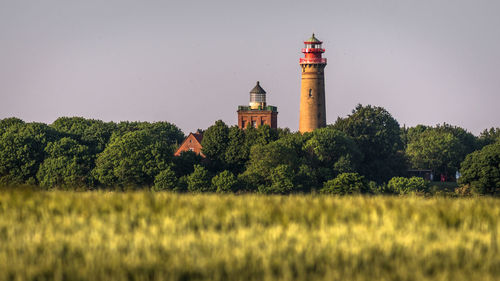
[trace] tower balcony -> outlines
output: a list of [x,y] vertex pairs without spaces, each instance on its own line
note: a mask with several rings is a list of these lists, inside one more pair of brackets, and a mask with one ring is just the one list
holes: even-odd
[[327,63],[327,59],[325,58],[300,58],[299,63],[300,64],[325,64]]
[[277,112],[277,107],[275,106],[263,106],[265,107],[260,106],[257,108],[252,108],[249,106],[238,106],[238,111],[268,111]]
[[325,51],[325,49],[321,48],[302,48],[301,51],[303,53],[324,53]]

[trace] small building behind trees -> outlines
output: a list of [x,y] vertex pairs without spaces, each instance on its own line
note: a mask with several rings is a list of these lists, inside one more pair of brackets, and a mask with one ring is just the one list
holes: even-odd
[[188,151],[192,151],[201,156],[204,158],[206,156],[201,152],[202,148],[201,142],[202,144],[203,135],[200,131],[195,133],[190,133],[186,139],[185,139],[177,150],[174,154],[174,156],[180,156],[182,152]]
[[434,179],[433,171],[430,169],[409,169],[408,172],[408,176],[411,177],[419,177],[424,179],[425,180],[429,181],[433,181]]

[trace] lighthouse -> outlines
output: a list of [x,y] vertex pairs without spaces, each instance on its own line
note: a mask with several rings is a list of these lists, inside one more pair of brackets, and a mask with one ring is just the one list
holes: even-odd
[[261,86],[259,81],[257,81],[255,86],[250,92],[250,101],[248,106],[243,106],[245,105],[238,106],[238,125],[240,129],[244,129],[249,126],[254,127],[258,127],[262,125],[268,125],[272,128],[277,129],[277,118],[278,112],[276,106],[267,105],[266,100],[266,92]]
[[301,85],[300,106],[299,131],[302,133],[310,132],[317,128],[326,127],[325,87],[324,82],[324,69],[327,63],[326,58],[322,58],[322,54],[326,51],[322,47],[323,42],[317,39],[313,33],[311,38],[310,38],[304,42],[305,46],[302,50],[304,57],[300,59],[299,63],[301,67],[302,73]]

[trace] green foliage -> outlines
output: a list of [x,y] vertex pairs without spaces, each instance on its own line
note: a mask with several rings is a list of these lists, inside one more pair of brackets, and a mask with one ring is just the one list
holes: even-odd
[[97,154],[103,151],[109,142],[111,137],[113,133],[116,129],[116,124],[112,122],[107,123],[99,120],[93,120],[92,124],[88,127],[85,130],[81,136],[81,141],[85,144],[92,148],[95,154]]
[[496,143],[485,146],[481,150],[473,152],[467,156],[461,165],[459,183],[463,185],[466,184],[471,185],[475,193],[484,194],[496,194],[500,193],[500,142],[496,142]]
[[476,137],[462,128],[444,123],[443,125],[438,125],[434,127],[419,125],[413,128],[408,129],[408,140],[406,149],[406,153],[411,164],[412,168],[425,169],[432,169],[435,173],[453,175],[458,170],[460,163],[464,160],[466,155],[477,149],[480,145]]
[[[354,141],[344,133],[332,128],[323,128],[315,130],[311,134],[311,136],[304,146],[304,150],[308,151],[309,160],[312,166],[325,168],[331,171],[330,175],[335,175],[339,173],[356,172],[362,159],[362,155]],[[329,178],[321,180],[328,180]]]
[[294,189],[294,172],[292,168],[288,165],[278,165],[271,173],[271,181],[272,183],[270,191],[273,193],[277,193],[286,194],[290,192]]
[[263,186],[268,187],[272,185],[271,172],[279,165],[286,165],[295,170],[299,161],[299,160],[293,149],[278,141],[263,145],[259,144],[252,146],[250,154],[250,159],[247,164],[247,168],[240,178],[248,185],[246,186],[255,189],[256,187]]
[[235,175],[231,172],[227,170],[226,170],[222,172],[213,177],[211,181],[212,183],[213,190],[216,190],[217,193],[226,193],[235,192],[237,188],[238,181]]
[[[323,187],[324,183],[344,173],[358,173],[368,179],[381,183],[406,172],[406,155],[414,168],[431,169],[438,173],[454,174],[467,153],[487,144],[498,142],[499,128],[486,129],[478,139],[462,128],[445,124],[432,127],[420,125],[412,128],[400,128],[396,120],[384,109],[380,107],[358,105],[348,117],[338,119],[334,125],[303,134],[291,133],[289,129],[273,129],[266,125],[242,130],[235,126],[230,128],[220,120],[204,132],[203,151],[208,158],[204,160],[193,152],[182,153],[180,157],[172,157],[173,150],[184,138],[182,131],[173,124],[166,122],[125,122],[115,123],[77,117],[61,117],[49,126],[38,123],[27,123],[17,118],[0,119],[0,184],[39,184],[45,187],[85,186],[92,187],[99,185],[116,188],[150,186],[157,180],[157,189],[171,188],[177,191],[188,191],[190,176],[197,175],[203,183],[191,181],[191,189],[198,191],[217,191],[202,174],[217,174],[218,185],[224,186],[223,178],[229,177],[238,184],[238,190],[272,193],[309,192]],[[489,170],[469,159],[469,166],[476,170],[467,173],[481,193],[495,193],[482,183],[487,177],[484,172]],[[368,188],[375,193],[394,193],[389,185],[372,182]],[[195,165],[203,165],[206,173],[194,170]],[[226,173],[220,174],[224,169],[231,173],[232,177]],[[172,185],[174,172],[177,183]]]
[[157,175],[156,176],[154,181],[154,185],[152,188],[153,191],[159,191],[174,190],[177,186],[178,180],[175,172],[169,167],[162,171]]
[[185,175],[178,178],[177,186],[173,189],[173,190],[177,192],[187,192],[188,190],[188,175]]
[[155,138],[161,139],[170,145],[175,146],[181,143],[185,138],[184,134],[177,126],[173,124],[168,122],[161,121],[159,122],[148,123],[143,123],[138,127],[144,130],[148,131],[153,135],[157,137]]
[[117,138],[119,138],[130,132],[139,131],[149,131],[149,133],[159,139],[161,139],[170,145],[175,146],[183,141],[184,135],[180,129],[176,126],[168,122],[156,122],[152,123],[146,122],[127,122],[120,122],[117,126],[111,137],[110,142],[114,141]]
[[36,184],[36,174],[40,165],[43,161],[45,157],[45,148],[48,143],[56,140],[59,136],[56,131],[44,124],[40,123],[23,123],[15,120],[11,120],[4,123],[15,123],[5,127],[7,128],[0,137],[0,184],[20,184],[25,183],[32,184]]
[[478,149],[479,147],[477,138],[473,134],[462,128],[457,126],[453,126],[444,122],[442,125],[438,125],[434,128],[439,132],[443,132],[450,133],[457,138],[459,142],[462,146],[462,150],[460,152],[462,156],[462,159],[464,159],[466,155]]
[[66,137],[57,141],[48,143],[45,149],[47,156],[38,169],[37,176],[40,186],[48,188],[59,187],[73,188],[90,186],[90,172],[93,167],[93,158],[89,148],[87,146],[79,144],[77,141]]
[[487,145],[495,143],[500,141],[500,129],[499,127],[493,128],[493,127],[488,130],[489,129],[486,129],[482,132],[481,133],[478,139],[478,143],[481,148]]
[[303,164],[298,168],[298,172],[291,177],[294,179],[295,190],[303,192],[308,192],[318,189],[320,185],[322,185],[323,181],[321,181],[317,171],[313,169],[308,165]]
[[97,158],[94,173],[96,177],[103,185],[108,186],[116,185],[120,186],[133,185],[140,186],[152,184],[155,176],[161,171],[165,169],[172,158],[173,154],[173,149],[169,141],[149,130],[140,130],[127,133],[121,137],[115,138]]
[[244,169],[245,164],[248,162],[251,149],[252,146],[257,145],[265,145],[278,139],[278,134],[277,130],[271,128],[267,125],[263,125],[256,128],[250,126],[244,130],[239,129],[236,125],[229,129],[228,144],[224,159],[227,166],[233,173],[241,173]]
[[226,151],[228,143],[229,135],[229,127],[221,120],[217,120],[215,124],[209,127],[204,133],[202,141],[202,152],[207,158],[215,163],[215,165],[222,165],[224,162],[224,158]]
[[25,124],[26,123],[22,120],[18,118],[12,117],[8,118],[5,118],[0,120],[0,136],[9,128],[13,126],[21,126]]
[[357,173],[342,173],[335,178],[324,183],[323,189],[321,191],[322,193],[340,195],[347,195],[367,193],[370,191],[367,183],[365,180],[364,176],[362,176]]
[[400,128],[398,123],[383,107],[363,106],[359,104],[347,118],[338,118],[336,122],[332,127],[343,132],[354,140],[363,156],[363,160],[360,164],[359,172],[364,175],[369,179],[379,182],[385,181],[396,175],[404,173],[405,169],[405,161],[401,152],[403,145],[400,134]]
[[96,153],[102,152],[108,143],[112,134],[117,128],[116,124],[112,122],[106,123],[100,120],[88,119],[81,117],[60,117],[53,122],[50,126],[64,135],[72,138],[88,146]]
[[212,187],[211,182],[211,178],[208,171],[203,167],[200,165],[196,165],[195,164],[193,173],[190,174],[187,178],[187,187],[188,191],[195,192],[211,192],[216,191],[214,187]]
[[412,142],[422,133],[428,129],[433,128],[431,127],[419,124],[418,126],[408,128],[404,127],[405,128],[401,128],[401,137],[404,144],[405,150],[407,146],[407,144]]
[[415,192],[422,192],[424,193],[429,192],[429,183],[422,178],[418,177],[404,178],[406,177],[393,177],[387,184],[388,189],[394,191],[394,193],[403,194],[407,194]]
[[80,140],[87,128],[90,127],[95,120],[87,119],[80,117],[60,117],[54,121],[50,126],[59,132],[66,134],[72,137],[77,138],[77,140]]
[[200,164],[203,158],[199,155],[196,153],[192,151],[184,151],[178,156],[173,158],[172,163],[173,163],[173,167],[172,168],[175,172],[178,177],[184,176],[192,173],[194,169],[194,165]]
[[412,166],[412,168],[425,169],[432,169],[435,173],[454,174],[458,168],[462,159],[463,147],[458,138],[451,133],[432,129],[428,129],[413,139],[408,145],[406,152]]
[[225,154],[225,161],[228,167],[235,173],[240,173],[243,171],[245,163],[248,161],[250,149],[246,144],[246,136],[245,131],[236,126],[232,126],[229,130],[228,139],[228,145]]

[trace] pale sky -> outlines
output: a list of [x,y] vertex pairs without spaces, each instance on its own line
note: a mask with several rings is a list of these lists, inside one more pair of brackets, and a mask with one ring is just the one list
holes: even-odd
[[0,0],[0,118],[15,116],[27,121],[53,122],[59,116],[80,116],[108,121],[169,121],[180,127],[185,134],[200,128],[206,128],[219,119],[232,126],[237,123],[236,106],[248,104],[250,91],[258,79],[267,93],[268,104],[278,106],[278,126],[297,130],[299,114],[300,70],[298,63],[303,42],[313,31],[322,42],[328,63],[325,70],[327,123],[333,123],[338,116],[346,116],[359,103],[385,107],[401,125],[413,126],[419,124],[433,125],[444,122],[463,127],[476,134],[486,128],[500,125],[500,0],[415,0],[245,1],[135,0]]

